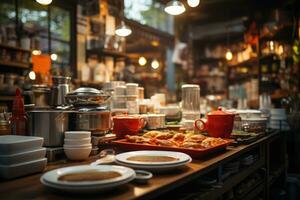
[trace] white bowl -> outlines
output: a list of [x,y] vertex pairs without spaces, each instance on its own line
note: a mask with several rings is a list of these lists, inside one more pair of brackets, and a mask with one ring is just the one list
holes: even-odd
[[91,144],[91,139],[89,136],[88,138],[76,139],[69,139],[65,138],[64,140],[64,144],[67,145],[84,145]]
[[66,145],[66,144],[62,147],[67,148],[85,148],[93,146],[91,145],[93,144],[89,144],[77,145]]
[[89,131],[66,131],[65,134],[65,138],[68,139],[81,139],[89,137],[91,137],[91,132]]
[[73,160],[84,160],[88,159],[89,156],[91,152],[92,148],[91,145],[90,147],[82,148],[65,148],[64,146],[64,151],[68,159]]

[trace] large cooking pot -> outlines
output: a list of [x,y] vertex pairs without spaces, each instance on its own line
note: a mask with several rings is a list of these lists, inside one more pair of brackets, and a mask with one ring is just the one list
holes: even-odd
[[110,131],[112,122],[111,121],[111,112],[105,108],[83,108],[85,109],[80,109],[72,113],[70,120],[70,127],[74,127],[73,131],[74,130],[83,131],[91,131],[93,136],[94,135],[102,135],[107,133]]
[[43,137],[44,139],[44,146],[49,147],[54,147],[63,146],[64,138],[64,132],[69,129],[68,128],[69,119],[69,115],[72,111],[56,110],[34,110],[28,112],[29,120],[29,135]]

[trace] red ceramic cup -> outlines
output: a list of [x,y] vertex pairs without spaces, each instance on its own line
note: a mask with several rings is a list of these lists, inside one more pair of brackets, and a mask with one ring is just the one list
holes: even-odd
[[114,117],[113,118],[113,133],[117,135],[115,136],[118,138],[124,138],[125,135],[134,135],[138,134],[139,130],[145,126],[146,121],[145,119],[138,116],[116,116]]

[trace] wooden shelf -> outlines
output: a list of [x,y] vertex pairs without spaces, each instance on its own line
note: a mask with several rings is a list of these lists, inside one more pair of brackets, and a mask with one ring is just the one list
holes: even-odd
[[12,67],[19,68],[29,69],[31,64],[32,63],[24,63],[18,62],[4,61],[0,61],[0,66]]
[[272,41],[270,40],[277,41],[292,41],[293,39],[292,35],[293,33],[293,24],[286,24],[286,25],[279,27],[276,31],[275,29],[274,34],[270,35],[262,35],[260,38],[261,41]]
[[94,54],[99,55],[102,57],[103,56],[107,56],[117,58],[125,58],[128,56],[125,53],[121,52],[114,51],[110,50],[102,49],[89,49],[91,50],[87,50],[87,54],[90,55]]
[[3,44],[0,43],[0,48],[4,48],[14,50],[27,52],[31,52],[31,50],[30,49],[26,49],[14,46],[11,46]]
[[230,64],[229,62],[228,66],[231,67],[247,66],[253,66],[255,64],[259,65],[258,64],[258,59],[256,57],[252,57],[254,58],[251,58],[242,62],[233,64]]
[[2,96],[0,94],[0,101],[13,101],[15,97],[16,96],[6,96],[8,95]]

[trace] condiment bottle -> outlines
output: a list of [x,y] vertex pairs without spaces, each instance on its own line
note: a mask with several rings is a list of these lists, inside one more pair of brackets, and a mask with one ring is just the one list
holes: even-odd
[[12,129],[12,134],[15,135],[26,135],[26,129],[27,117],[25,113],[24,102],[23,98],[21,95],[21,91],[18,87],[16,90],[16,95],[13,102],[12,115],[11,120],[10,118]]

